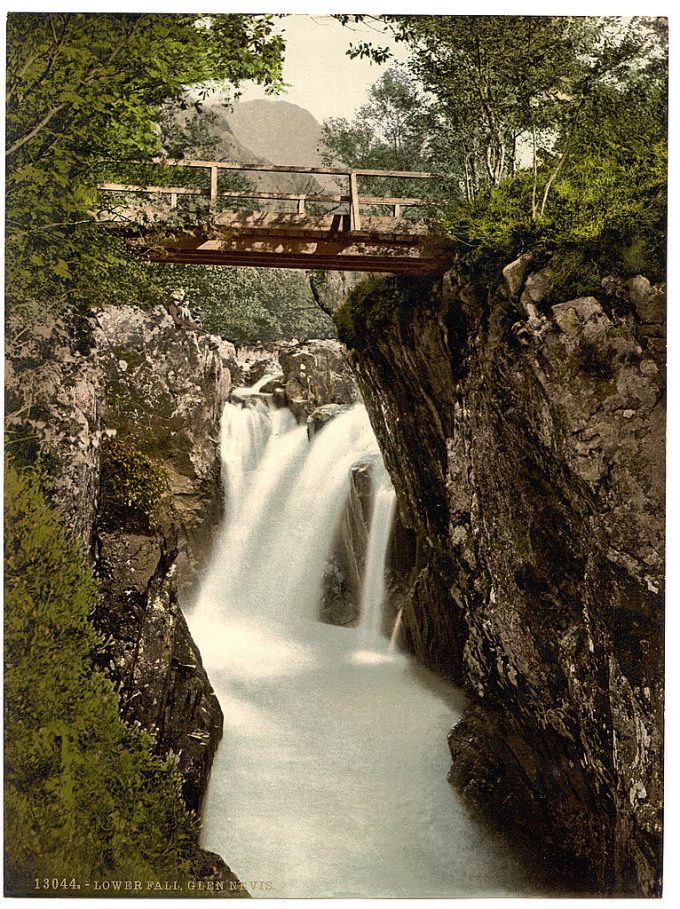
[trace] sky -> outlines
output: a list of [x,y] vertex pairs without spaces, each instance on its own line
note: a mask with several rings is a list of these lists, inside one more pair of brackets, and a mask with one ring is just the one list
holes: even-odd
[[[328,15],[290,15],[281,20],[280,28],[287,39],[283,75],[290,88],[278,97],[307,109],[320,121],[330,117],[352,118],[357,108],[366,101],[370,86],[378,80],[387,67],[369,63],[365,60],[352,60],[346,54],[349,44],[370,40],[381,46],[390,46],[396,56],[392,63],[406,61],[407,52],[403,44],[398,44],[388,35],[384,35],[377,27],[363,24],[346,27]],[[251,100],[267,97],[262,87],[252,84],[243,91],[242,100]]]

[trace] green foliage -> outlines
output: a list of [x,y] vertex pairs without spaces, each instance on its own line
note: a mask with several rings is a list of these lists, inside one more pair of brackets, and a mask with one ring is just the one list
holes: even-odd
[[167,489],[167,478],[164,470],[155,461],[144,454],[131,442],[114,438],[107,441],[102,448],[102,468],[101,483],[103,508],[123,509],[127,511],[139,512],[152,522],[158,516],[161,502]]
[[370,344],[371,338],[376,336],[389,325],[399,324],[406,327],[414,309],[418,308],[431,298],[436,279],[428,277],[396,276],[385,276],[371,275],[351,290],[342,306],[335,312],[334,317],[340,340],[352,349],[363,350]]
[[134,300],[146,273],[140,264],[131,262],[122,245],[95,221],[100,204],[95,184],[108,175],[108,163],[150,158],[161,151],[158,123],[161,111],[170,101],[194,105],[213,87],[237,86],[242,79],[254,79],[274,90],[280,83],[282,39],[272,33],[272,17],[253,15],[213,15],[9,13],[7,24],[7,182],[6,189],[8,302],[14,307],[30,306],[34,300],[69,301]]
[[[552,161],[552,173],[558,174],[575,129],[588,118],[596,92],[627,82],[637,72],[664,55],[663,20],[640,17],[624,20],[611,17],[459,15],[396,16],[383,16],[378,22],[411,48],[407,69],[415,91],[421,95],[417,120],[428,135],[428,152],[459,181],[461,190],[469,202],[488,185],[495,186],[529,162],[531,166]],[[365,44],[352,48],[349,56],[367,57],[384,62],[386,49]],[[531,216],[545,209],[545,201],[539,196]],[[354,17],[340,16],[345,25]]]
[[[351,122],[343,118],[324,120],[319,151],[323,162],[329,166],[345,165],[358,168],[415,171],[443,170],[444,164],[440,148],[436,161],[432,153],[432,121],[428,115],[425,98],[417,82],[409,72],[401,67],[392,67],[386,71],[370,89],[367,102],[358,109],[355,119]],[[361,177],[360,190],[365,195],[404,197],[441,197],[442,188],[429,181]],[[383,215],[387,212],[383,209],[378,212]]]
[[[556,277],[552,295],[588,293],[598,288],[605,273],[631,274],[643,272],[653,279],[662,279],[665,272],[666,240],[666,100],[665,77],[662,71],[641,72],[625,88],[611,87],[594,95],[589,115],[572,137],[572,149],[551,186],[550,202],[542,216],[532,218],[533,174],[527,169],[478,195],[470,204],[455,202],[440,219],[444,231],[459,243],[461,259],[478,278],[497,281],[501,265],[530,250],[536,267],[549,261]],[[550,162],[538,172],[538,188],[544,187],[552,172]]]
[[235,343],[240,344],[296,338],[300,340],[335,337],[332,321],[316,306],[306,273],[293,270],[214,266],[174,265],[150,265],[156,289],[157,299],[166,300],[172,290],[180,287],[187,291],[191,303],[202,309],[204,328]]
[[149,879],[160,877],[175,879],[188,872],[188,853],[197,834],[197,821],[182,808],[179,779],[172,763],[151,756],[152,739],[145,732],[122,724],[117,711],[117,698],[110,683],[92,667],[91,654],[101,644],[88,619],[97,601],[97,588],[78,545],[69,539],[52,509],[47,506],[34,473],[8,467],[5,484],[5,811],[6,885],[12,894],[33,894],[34,877],[75,877],[85,881],[110,878]]

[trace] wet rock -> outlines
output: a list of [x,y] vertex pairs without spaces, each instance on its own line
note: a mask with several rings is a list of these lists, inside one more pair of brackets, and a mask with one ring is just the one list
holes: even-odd
[[349,409],[350,405],[336,404],[326,404],[313,410],[306,419],[308,435],[310,439],[317,434],[329,422],[340,414],[345,412]]
[[649,345],[653,313],[645,305],[663,291],[640,280],[633,285],[633,306],[618,308],[593,296],[563,302],[540,314],[549,289],[550,275],[529,276],[522,296],[540,327],[528,326],[524,344],[511,329],[515,315],[507,291],[478,296],[461,275],[452,274],[405,318],[385,325],[349,356],[397,494],[401,518],[416,540],[416,558],[403,617],[405,642],[423,661],[462,683],[472,703],[451,739],[456,784],[497,823],[505,824],[562,873],[563,888],[575,881],[597,893],[655,896],[660,888],[663,585],[664,445],[663,370],[652,371]]
[[347,577],[343,569],[335,558],[330,558],[324,569],[319,617],[320,621],[333,625],[342,626],[353,626],[357,623],[360,612],[359,603],[355,592],[349,588]]
[[275,376],[261,387],[261,392],[267,394],[272,394],[278,390],[285,391],[282,383],[284,375],[280,374]]
[[331,548],[331,553],[324,575],[320,617],[326,623],[339,625],[355,625],[359,619],[361,595],[370,525],[372,494],[370,467],[358,465],[352,469],[349,492]]
[[285,388],[288,405],[300,423],[304,422],[313,410],[320,406],[333,403],[346,405],[360,402],[360,395],[343,347],[337,340],[318,340],[280,351],[279,358],[285,381]]
[[121,714],[126,720],[138,722],[154,736],[158,754],[174,756],[183,781],[183,798],[190,809],[200,811],[210,769],[222,732],[222,712],[178,604],[175,580],[176,551],[167,551],[167,540],[158,533],[146,535],[132,534],[120,528],[100,534],[99,573],[103,597],[95,615],[95,621],[108,643],[99,661],[114,679],[121,698]]
[[194,896],[217,895],[221,898],[249,898],[250,894],[247,890],[245,884],[234,874],[221,857],[215,853],[195,847],[189,856],[190,870],[190,879],[195,882],[200,882],[200,889],[197,884],[192,894]]

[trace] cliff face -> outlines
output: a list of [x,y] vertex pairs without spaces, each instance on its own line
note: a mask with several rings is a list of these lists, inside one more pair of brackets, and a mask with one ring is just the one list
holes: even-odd
[[359,286],[335,316],[397,492],[402,523],[416,534],[416,557],[403,618],[405,641],[422,660],[465,685],[471,705],[450,737],[454,783],[497,821],[522,834],[531,851],[557,862],[568,887],[618,894],[657,894],[660,886],[662,722],[664,363],[664,291],[640,277],[625,282],[605,281],[600,295],[547,305],[551,273],[526,276],[526,260],[506,267],[504,286],[486,296],[450,273],[439,285],[425,279],[388,279]]
[[[93,620],[106,643],[97,659],[120,693],[122,716],[154,733],[159,754],[174,754],[183,780],[183,798],[190,809],[200,810],[214,753],[222,733],[222,713],[177,602],[186,602],[209,547],[220,513],[219,419],[235,367],[233,346],[209,335],[179,330],[161,307],[147,313],[133,307],[109,308],[72,326],[57,320],[39,326],[9,354],[7,381],[10,431],[19,445],[40,450],[49,473],[52,496],[69,525],[92,552],[102,597]],[[232,879],[222,860],[196,850],[196,866],[203,875]],[[146,473],[158,480],[158,507],[145,509]]]
[[[183,796],[189,807],[199,811],[214,755],[222,733],[222,713],[178,604],[187,605],[211,544],[221,512],[219,423],[222,407],[230,389],[235,353],[232,345],[206,334],[178,329],[162,308],[147,312],[127,306],[105,309],[97,315],[94,350],[104,378],[103,431],[104,473],[96,527],[97,561],[104,597],[94,621],[110,641],[106,653],[110,670],[119,687],[122,715],[154,732],[159,753],[174,753],[183,779]],[[160,474],[162,490],[151,521],[136,499],[130,506],[118,492],[144,480],[143,470],[147,464]],[[106,454],[123,452],[114,460]]]

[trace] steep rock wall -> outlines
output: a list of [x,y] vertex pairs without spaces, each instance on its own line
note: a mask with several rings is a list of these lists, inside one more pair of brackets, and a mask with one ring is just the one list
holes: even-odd
[[218,421],[230,388],[235,355],[233,345],[203,333],[178,329],[161,306],[148,313],[130,306],[106,308],[96,316],[95,348],[104,379],[103,448],[122,441],[135,456],[147,458],[162,474],[164,489],[153,522],[138,508],[108,497],[105,475],[96,528],[97,560],[104,596],[94,620],[111,641],[104,656],[120,690],[122,714],[154,732],[159,753],[174,753],[184,781],[183,792],[187,806],[199,811],[214,755],[222,733],[222,713],[178,604],[190,602],[196,580],[210,549],[220,516],[221,495]]
[[660,886],[663,584],[664,292],[641,277],[625,282],[605,281],[600,295],[547,305],[551,274],[528,275],[526,259],[506,268],[504,286],[486,295],[452,273],[439,283],[424,279],[389,279],[360,285],[335,315],[397,492],[401,520],[417,539],[411,587],[403,617],[405,640],[422,660],[465,685],[471,705],[450,737],[454,782],[491,817],[521,835],[528,850],[554,862],[568,888],[620,894],[658,894]]
[[[149,312],[128,306],[104,309],[94,316],[75,320],[45,319],[9,350],[6,373],[9,433],[16,448],[41,453],[48,474],[51,495],[69,526],[92,553],[103,594],[93,620],[106,641],[97,659],[120,693],[122,717],[153,732],[159,754],[174,754],[183,782],[183,798],[190,809],[200,810],[214,753],[222,734],[222,713],[179,606],[188,600],[220,517],[219,418],[236,370],[234,346],[204,333],[179,331],[162,307]],[[102,471],[107,445],[123,441],[134,454],[156,465],[163,479],[162,501],[153,521],[141,510],[109,499],[102,489]],[[196,849],[194,860],[197,875],[224,880],[236,880],[220,858]]]

